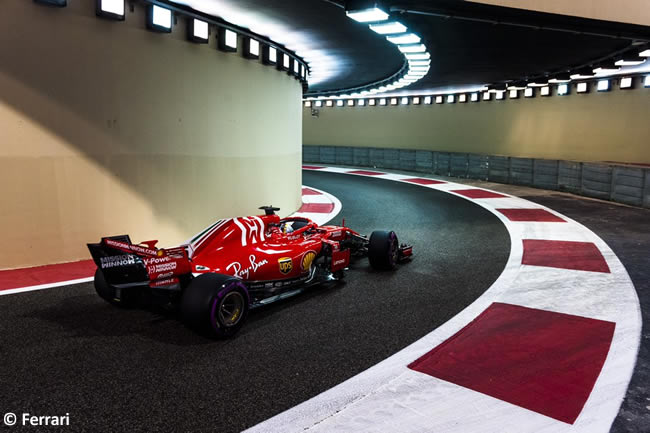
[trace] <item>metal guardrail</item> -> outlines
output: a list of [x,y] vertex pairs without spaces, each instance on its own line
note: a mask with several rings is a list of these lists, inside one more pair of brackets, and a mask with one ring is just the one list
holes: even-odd
[[615,164],[513,157],[465,153],[383,148],[327,146],[303,146],[303,162],[308,163],[335,164],[401,170],[463,178],[483,180],[500,183],[528,186],[544,189],[562,191],[626,204],[650,208],[650,167],[639,167]]

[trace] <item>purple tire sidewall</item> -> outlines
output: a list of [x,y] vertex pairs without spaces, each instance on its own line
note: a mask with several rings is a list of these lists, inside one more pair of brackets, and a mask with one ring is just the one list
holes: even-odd
[[219,334],[223,332],[221,327],[219,327],[216,321],[216,311],[219,304],[223,298],[228,292],[232,290],[233,286],[239,287],[245,294],[247,303],[250,303],[250,297],[247,289],[245,285],[238,281],[232,281],[223,286],[222,290],[220,290],[214,298],[212,302],[211,312],[210,317],[210,323],[214,331]]

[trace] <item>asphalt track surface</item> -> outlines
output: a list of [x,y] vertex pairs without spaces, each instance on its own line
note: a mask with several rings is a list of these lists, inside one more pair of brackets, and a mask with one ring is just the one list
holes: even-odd
[[236,339],[215,342],[192,333],[172,314],[150,309],[120,310],[98,299],[91,283],[0,297],[0,409],[5,412],[57,415],[70,414],[70,426],[65,431],[241,431],[326,390],[381,361],[444,323],[482,294],[502,272],[510,250],[509,234],[498,219],[480,206],[447,193],[391,181],[331,173],[303,172],[303,184],[327,191],[340,199],[344,207],[335,222],[345,219],[347,225],[365,234],[377,229],[394,229],[402,241],[414,244],[415,259],[394,272],[374,272],[364,260],[352,265],[344,284],[318,288],[252,313]]

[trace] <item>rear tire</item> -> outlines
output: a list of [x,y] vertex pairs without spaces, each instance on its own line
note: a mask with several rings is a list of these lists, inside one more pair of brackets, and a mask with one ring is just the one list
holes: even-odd
[[137,289],[129,288],[131,289],[121,289],[119,298],[117,295],[117,289],[106,281],[105,277],[102,271],[98,268],[96,271],[94,278],[94,286],[98,295],[104,300],[110,304],[124,308],[130,308],[136,306],[138,296]]
[[202,334],[218,338],[226,338],[235,335],[243,325],[249,309],[249,296],[246,286],[238,279],[229,276],[217,274],[204,274],[194,279],[184,291],[181,299],[180,310],[183,320],[189,327]]
[[374,231],[370,237],[368,249],[368,256],[370,264],[375,270],[390,270],[395,268],[397,262],[399,251],[399,244],[395,232],[391,231]]

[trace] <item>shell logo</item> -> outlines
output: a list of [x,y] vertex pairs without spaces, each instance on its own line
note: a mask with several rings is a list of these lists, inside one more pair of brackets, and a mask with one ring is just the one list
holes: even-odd
[[317,255],[315,251],[308,251],[303,257],[301,263],[301,268],[303,271],[307,271],[310,269],[313,262]]

